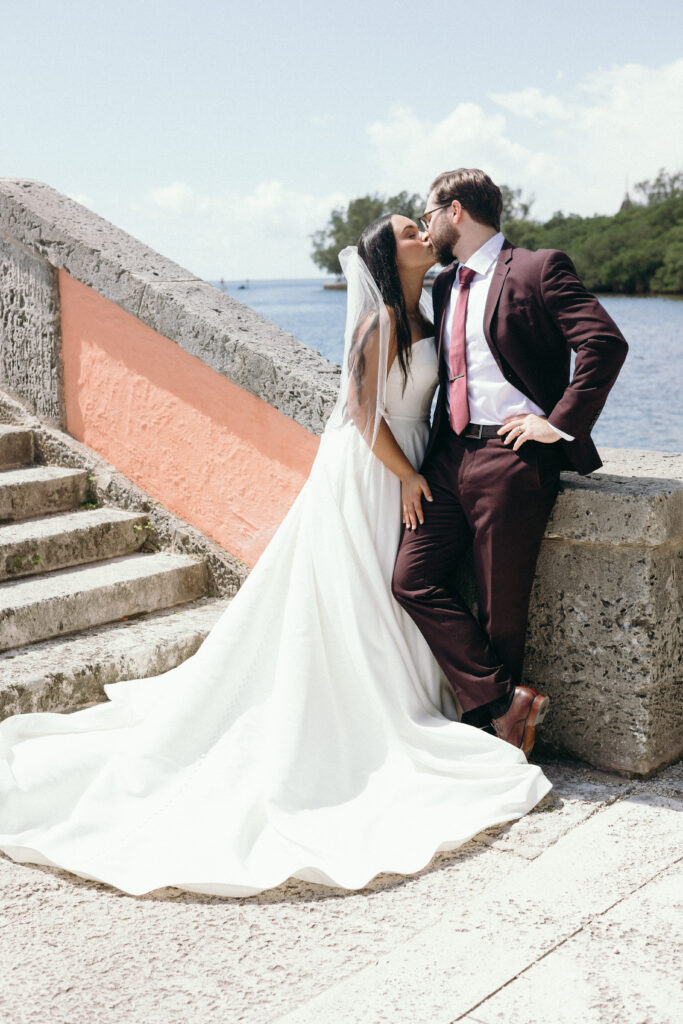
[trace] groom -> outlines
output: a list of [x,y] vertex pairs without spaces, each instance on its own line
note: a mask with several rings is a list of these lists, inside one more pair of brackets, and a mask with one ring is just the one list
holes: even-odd
[[[447,267],[434,282],[433,296],[440,379],[439,397],[422,472],[430,485],[433,501],[425,503],[417,528],[404,530],[394,573],[393,593],[422,631],[463,709],[463,722],[486,728],[529,754],[549,700],[534,689],[520,685],[529,600],[537,554],[558,489],[561,468],[587,474],[602,465],[590,433],[626,356],[627,344],[614,322],[581,283],[569,258],[557,250],[530,251],[513,246],[500,234],[501,191],[481,169],[460,169],[439,175],[432,184],[422,223],[439,262]],[[473,617],[453,583],[453,571],[471,544],[479,605],[479,620]],[[576,353],[575,372],[570,382],[570,348]]]

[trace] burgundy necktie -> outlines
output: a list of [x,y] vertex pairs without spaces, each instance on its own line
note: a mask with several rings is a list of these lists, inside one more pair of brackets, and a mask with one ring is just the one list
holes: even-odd
[[452,428],[456,434],[460,434],[467,426],[470,420],[467,386],[466,343],[466,316],[468,296],[471,282],[476,272],[469,268],[461,266],[459,272],[459,286],[452,324],[449,357],[449,399],[450,421]]

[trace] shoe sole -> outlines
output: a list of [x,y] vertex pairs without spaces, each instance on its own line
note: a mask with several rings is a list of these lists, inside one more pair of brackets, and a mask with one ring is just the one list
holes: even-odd
[[533,748],[535,740],[535,731],[537,726],[540,725],[546,716],[550,703],[548,696],[538,694],[532,703],[526,720],[521,749],[525,755],[529,754]]

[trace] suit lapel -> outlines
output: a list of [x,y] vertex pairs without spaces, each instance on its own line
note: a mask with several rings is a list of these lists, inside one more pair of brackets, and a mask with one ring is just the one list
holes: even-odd
[[437,342],[437,362],[440,385],[434,417],[431,428],[430,439],[427,451],[431,448],[437,433],[445,405],[445,389],[447,385],[447,375],[442,356],[443,346],[443,336],[446,310],[449,304],[450,295],[457,270],[458,262],[447,268],[441,278],[438,288],[438,295],[435,295],[435,307],[439,304],[438,313],[435,308],[435,335]]
[[509,241],[505,240],[501,249],[493,275],[490,286],[485,307],[483,326],[486,339],[493,356],[502,371],[502,365],[501,358],[491,334],[491,323],[497,307],[505,280],[510,270],[513,257],[514,247]]
[[440,290],[442,297],[438,324],[435,323],[438,343],[437,350],[438,364],[440,369],[442,358],[443,334],[445,322],[445,316],[449,303],[450,294],[458,267],[457,261],[445,272]]

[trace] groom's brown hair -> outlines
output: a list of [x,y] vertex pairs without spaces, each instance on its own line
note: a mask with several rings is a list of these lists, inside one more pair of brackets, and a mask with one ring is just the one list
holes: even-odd
[[445,204],[457,199],[464,209],[474,220],[492,227],[499,231],[503,203],[501,191],[484,171],[477,169],[461,168],[438,175],[430,185],[430,194],[434,194],[435,203]]

